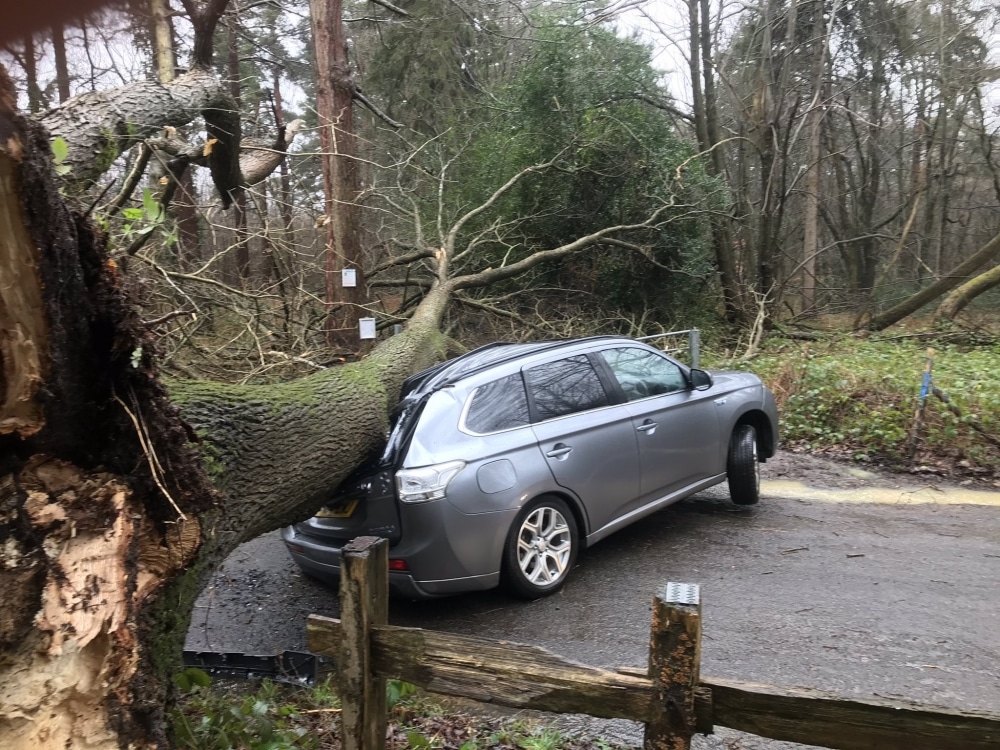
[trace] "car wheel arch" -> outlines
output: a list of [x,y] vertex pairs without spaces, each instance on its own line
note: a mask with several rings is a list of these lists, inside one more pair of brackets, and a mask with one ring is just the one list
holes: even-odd
[[775,453],[775,441],[774,432],[770,421],[765,413],[761,409],[750,408],[739,415],[729,430],[728,435],[732,435],[741,425],[749,425],[754,428],[761,459],[772,458]]

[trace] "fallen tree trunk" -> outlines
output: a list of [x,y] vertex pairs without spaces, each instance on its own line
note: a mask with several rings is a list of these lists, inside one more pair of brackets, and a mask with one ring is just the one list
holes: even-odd
[[1000,235],[997,235],[966,260],[936,282],[882,313],[873,317],[860,328],[872,331],[881,331],[914,313],[924,306],[963,283],[974,272],[1000,255]]
[[952,291],[941,303],[937,309],[935,316],[938,320],[953,320],[969,303],[982,294],[1000,285],[1000,265],[996,265],[991,269],[974,277]]
[[239,543],[288,522],[306,517],[385,434],[389,409],[404,378],[442,355],[439,323],[451,291],[445,284],[429,294],[404,334],[391,339],[366,360],[282,385],[239,387],[205,383],[175,383],[169,396],[157,377],[151,356],[156,344],[137,317],[125,280],[105,254],[103,238],[63,205],[52,177],[46,132],[13,114],[10,90],[0,103],[0,304],[0,586],[5,601],[0,618],[0,731],[5,748],[166,746],[164,711],[192,608],[205,577]]

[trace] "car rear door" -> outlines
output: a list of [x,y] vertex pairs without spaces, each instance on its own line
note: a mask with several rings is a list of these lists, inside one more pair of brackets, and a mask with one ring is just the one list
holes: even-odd
[[623,405],[610,403],[605,381],[586,355],[577,355],[524,369],[533,422],[532,427],[540,449],[557,483],[575,493],[583,503],[589,518],[590,532],[597,531],[623,514],[639,495],[639,470],[638,445],[631,415]]
[[683,370],[668,358],[654,351],[640,347],[621,347],[604,350],[600,353],[624,393],[638,444],[641,483],[638,507],[725,471],[719,460],[719,428],[716,405],[710,392],[691,390]]

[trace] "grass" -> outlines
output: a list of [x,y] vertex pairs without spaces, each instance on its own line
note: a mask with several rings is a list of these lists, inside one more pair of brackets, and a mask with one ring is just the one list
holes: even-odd
[[[862,339],[835,335],[809,343],[779,338],[769,339],[759,356],[745,366],[760,375],[774,392],[781,417],[783,446],[862,461],[878,461],[899,469],[911,465],[909,451],[926,358],[925,342]],[[957,414],[932,394],[926,404],[916,460],[960,472],[988,475],[1000,464],[1000,451],[983,434],[1000,439],[1000,347],[995,344],[978,347],[944,344],[934,349],[933,384],[951,398]]]
[[[312,687],[297,687],[270,682],[212,682],[204,672],[189,668],[178,679],[183,695],[171,718],[175,747],[197,750],[337,750],[341,748],[340,734],[339,699],[329,682]],[[449,709],[416,691],[412,685],[391,679],[386,689],[390,711],[386,748],[392,750],[612,750],[612,746],[600,739],[579,739],[567,736],[543,722],[522,718],[495,719],[469,715]]]

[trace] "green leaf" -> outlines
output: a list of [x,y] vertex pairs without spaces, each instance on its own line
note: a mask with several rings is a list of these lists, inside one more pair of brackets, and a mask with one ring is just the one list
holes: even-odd
[[144,188],[142,198],[145,215],[149,221],[156,223],[161,221],[163,217],[163,206],[158,202],[149,188]]
[[[195,668],[187,668],[185,673],[192,683],[200,687],[208,687],[211,683],[211,679],[209,675],[201,669]],[[141,356],[141,347],[136,350]],[[136,357],[134,353],[132,357]]]
[[407,741],[410,747],[419,750],[423,748],[427,748],[431,746],[431,743],[429,739],[420,733],[415,731],[407,732]]
[[184,692],[190,692],[192,685],[191,681],[185,673],[180,673],[175,675],[174,679],[179,688]]
[[58,165],[65,161],[68,156],[69,148],[67,142],[60,136],[58,136],[52,141],[51,146],[54,162]]

